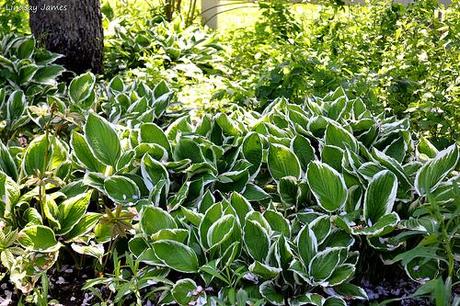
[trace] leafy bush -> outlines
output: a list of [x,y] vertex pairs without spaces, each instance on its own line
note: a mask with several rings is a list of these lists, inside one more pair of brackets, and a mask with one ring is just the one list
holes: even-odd
[[[364,247],[374,248],[388,262],[400,263],[416,282],[429,278],[443,283],[455,280],[456,213],[459,177],[455,169],[458,163],[458,149],[455,145],[439,153],[425,138],[415,143],[409,130],[409,121],[372,115],[360,99],[349,99],[341,89],[321,99],[309,99],[301,106],[280,98],[270,104],[263,113],[249,112],[237,106],[227,113],[209,114],[197,122],[186,115],[167,123],[165,111],[173,96],[164,82],[151,89],[144,84],[127,85],[118,77],[106,85],[97,83],[90,73],[74,78],[59,100],[49,95],[38,118],[25,113],[42,130],[19,147],[16,139],[4,139],[0,149],[2,246],[0,259],[15,287],[28,294],[40,277],[59,260],[61,250],[93,257],[95,270],[106,271],[109,257],[114,257],[114,275],[90,280],[85,287],[95,292],[101,284],[116,292],[114,303],[150,299],[160,304],[174,302],[184,305],[209,301],[226,304],[235,304],[244,302],[299,305],[304,303],[344,305],[349,299],[366,300],[367,295],[354,279],[366,260],[358,251]],[[143,295],[146,288],[154,288],[150,294]],[[421,293],[429,293],[431,287],[426,286]]]
[[136,22],[132,22],[132,15],[126,15],[113,19],[110,26],[113,30],[113,34],[108,37],[106,44],[106,74],[110,77],[115,75],[122,71],[129,76],[131,74],[147,79],[153,83],[165,79],[180,88],[191,79],[195,80],[207,74],[221,74],[224,69],[220,52],[223,48],[219,46],[216,36],[195,25],[187,26],[180,16],[170,22],[163,19],[164,18],[153,11],[147,22],[143,18]]
[[[277,32],[270,35],[265,31],[259,34],[257,26],[253,31],[238,31],[228,36],[233,51],[227,59],[235,75],[243,75],[244,79],[239,81],[246,95],[232,97],[233,91],[239,91],[237,86],[228,96],[233,101],[262,108],[281,95],[299,104],[305,95],[322,96],[341,85],[351,97],[360,97],[373,112],[385,111],[400,118],[410,116],[414,128],[433,140],[439,148],[447,146],[448,140],[458,140],[458,81],[459,27],[458,23],[459,1],[454,1],[448,8],[444,8],[436,1],[419,1],[406,7],[389,1],[371,1],[368,6],[352,6],[344,8],[326,4],[320,7],[318,16],[303,22],[300,30],[287,31],[288,35],[279,35],[275,26],[267,27]],[[285,19],[286,3],[284,9],[270,10],[268,16]],[[294,17],[286,25],[299,26]],[[264,15],[261,24],[270,25]],[[247,93],[256,98],[248,100]]]
[[11,33],[29,33],[27,17],[27,12],[22,9],[26,4],[28,2],[21,0],[0,0],[0,6],[3,10],[0,10],[0,33],[3,35]]

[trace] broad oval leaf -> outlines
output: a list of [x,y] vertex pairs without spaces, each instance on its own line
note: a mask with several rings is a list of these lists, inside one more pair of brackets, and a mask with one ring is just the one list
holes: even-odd
[[326,129],[325,136],[325,143],[328,145],[332,145],[340,148],[344,150],[348,148],[354,152],[356,152],[358,148],[357,142],[354,136],[349,132],[335,123],[330,122]]
[[296,178],[300,178],[301,172],[301,168],[300,163],[296,155],[288,148],[282,145],[276,144],[271,144],[270,147],[268,157],[268,167],[271,174],[274,179],[277,180],[287,176],[292,176]]
[[199,268],[199,264],[197,256],[194,250],[187,246],[183,244],[176,241],[168,240],[153,242],[152,246],[157,257],[168,267],[177,271],[185,273],[193,273],[197,272]]
[[329,212],[334,212],[341,208],[345,205],[347,198],[347,190],[343,176],[330,166],[320,162],[315,161],[310,163],[307,170],[307,180],[313,194],[317,200],[319,205],[325,210]]
[[317,253],[312,259],[308,267],[309,274],[315,281],[319,283],[324,281],[328,279],[332,275],[340,261],[340,256],[343,248],[328,248],[325,250]]
[[312,229],[308,226],[304,226],[297,236],[297,246],[300,258],[301,258],[305,266],[308,267],[313,257],[317,254],[318,248],[318,244],[317,239]]
[[166,135],[160,127],[153,123],[145,123],[140,126],[140,132],[139,134],[140,142],[151,143],[157,144],[163,147],[167,152],[171,152],[171,147],[168,139]]
[[[46,160],[45,155],[51,156],[51,143],[48,137],[43,135],[34,139],[29,145],[23,157],[22,163],[24,172],[28,175],[33,175],[39,173],[37,172],[43,173],[47,170],[48,164],[44,161]],[[49,163],[49,157],[48,160]]]
[[176,283],[173,287],[171,291],[171,293],[175,300],[179,305],[190,305],[190,303],[194,301],[198,297],[194,295],[194,291],[196,290],[197,286],[197,284],[191,279],[187,278],[185,279],[181,279],[178,281]]
[[134,181],[126,177],[120,176],[115,175],[107,178],[104,182],[104,189],[107,194],[114,202],[121,203],[133,203],[137,202],[140,198],[140,192],[139,188]]
[[79,195],[66,200],[58,206],[58,218],[61,228],[57,234],[63,235],[71,231],[73,227],[77,225],[80,220],[82,219],[86,212],[90,202],[91,196],[91,192],[87,192],[89,193]]
[[77,160],[85,166],[88,170],[95,172],[102,172],[105,167],[98,159],[96,159],[87,142],[84,136],[76,132],[73,132],[71,138],[70,143],[73,150],[73,153]]
[[258,172],[258,171],[262,162],[263,152],[263,147],[260,135],[256,133],[249,133],[245,138],[242,145],[242,151],[244,158],[252,164],[249,170],[252,176]]
[[81,103],[89,97],[93,91],[96,80],[95,76],[91,73],[86,73],[77,77],[72,80],[69,86],[69,96],[72,102],[75,104]]
[[459,158],[459,151],[457,145],[454,144],[448,148],[438,153],[435,158],[424,165],[417,173],[415,181],[415,187],[419,195],[425,196],[429,193],[434,191],[441,182],[456,166],[458,162]]
[[18,235],[18,240],[21,245],[26,248],[34,251],[47,253],[49,252],[53,252],[59,249],[61,245],[56,239],[54,232],[48,227],[41,225],[33,225],[24,228]]
[[120,141],[117,134],[108,121],[92,112],[88,116],[86,124],[84,128],[87,142],[91,150],[97,159],[103,163],[115,167],[121,154],[121,148]]
[[368,224],[369,225],[375,224],[379,219],[393,210],[393,206],[396,199],[398,184],[397,176],[387,169],[376,174],[372,179],[366,191],[364,201],[364,217]]
[[143,233],[149,236],[158,232],[163,229],[176,229],[177,225],[174,219],[169,213],[158,207],[150,206],[146,206],[142,211],[140,221],[140,227]]
[[211,226],[208,231],[207,236],[207,240],[209,247],[213,247],[218,244],[223,243],[231,234],[236,223],[236,218],[232,215],[224,215]]
[[257,222],[251,220],[247,220],[244,229],[244,241],[247,248],[249,254],[257,261],[264,262],[269,250],[270,245],[270,241],[267,233],[265,229]]

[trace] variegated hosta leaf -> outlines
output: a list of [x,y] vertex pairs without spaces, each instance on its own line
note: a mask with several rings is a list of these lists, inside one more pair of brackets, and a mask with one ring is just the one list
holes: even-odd
[[188,273],[192,273],[197,272],[199,268],[199,264],[197,256],[194,250],[188,246],[182,243],[176,241],[170,240],[162,240],[153,243],[152,246],[154,251],[156,255],[161,261],[164,265],[170,268],[180,272]]
[[397,176],[388,170],[384,170],[374,175],[366,191],[364,199],[364,217],[368,225],[371,226],[377,222],[382,217],[392,212],[394,203],[395,203],[398,184]]
[[311,162],[307,171],[307,180],[312,192],[317,200],[320,207],[329,212],[334,212],[340,209],[345,205],[347,198],[347,190],[343,176],[330,166],[326,164],[318,162]]
[[299,179],[301,172],[301,168],[300,163],[296,155],[288,148],[282,145],[275,144],[271,144],[270,147],[268,157],[268,167],[273,178],[277,180],[287,176],[291,176]]
[[90,112],[88,116],[86,124],[84,128],[86,140],[90,148],[90,149],[98,160],[106,165],[115,167],[119,158],[121,155],[121,147],[119,137],[109,122],[105,119],[91,112]]
[[426,163],[417,173],[415,180],[415,186],[417,191],[419,195],[423,196],[427,196],[429,193],[433,192],[443,179],[449,175],[451,171],[455,168],[458,162],[459,158],[459,151],[457,145],[453,145],[448,148],[438,153],[435,158]]

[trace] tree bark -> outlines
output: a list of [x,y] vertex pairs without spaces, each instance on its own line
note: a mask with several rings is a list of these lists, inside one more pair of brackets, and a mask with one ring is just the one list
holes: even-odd
[[102,17],[99,0],[29,0],[30,10],[30,27],[38,42],[44,45],[50,51],[64,55],[64,58],[60,61],[66,68],[77,73],[82,73],[90,70],[95,73],[101,73],[103,69],[103,36]]

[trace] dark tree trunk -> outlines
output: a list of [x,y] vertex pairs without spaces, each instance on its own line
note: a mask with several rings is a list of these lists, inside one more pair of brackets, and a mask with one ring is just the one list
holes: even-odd
[[29,0],[29,5],[37,8],[36,12],[30,10],[30,27],[36,39],[46,47],[50,51],[65,55],[61,62],[66,68],[75,72],[80,73],[90,70],[96,73],[101,73],[103,68],[103,37],[102,18],[99,0]]

